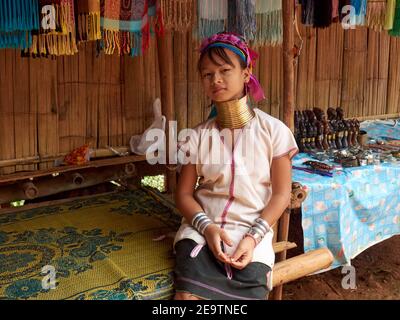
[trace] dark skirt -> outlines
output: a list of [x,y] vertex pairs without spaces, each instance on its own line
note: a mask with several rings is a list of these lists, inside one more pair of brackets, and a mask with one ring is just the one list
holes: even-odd
[[271,273],[271,268],[263,263],[253,262],[241,270],[231,268],[230,278],[228,277],[227,266],[215,258],[211,250],[205,245],[195,257],[191,257],[191,253],[198,243],[190,239],[183,239],[175,244],[176,257],[175,276],[175,288],[176,292],[186,292],[203,299],[216,300],[265,300],[268,296],[267,279]]

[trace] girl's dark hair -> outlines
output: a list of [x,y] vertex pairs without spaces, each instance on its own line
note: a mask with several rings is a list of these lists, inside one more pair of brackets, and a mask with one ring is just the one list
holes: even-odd
[[[201,69],[201,65],[203,58],[207,55],[210,60],[216,65],[220,66],[220,64],[215,60],[215,56],[217,56],[223,60],[226,63],[234,67],[234,64],[225,51],[224,48],[220,47],[212,47],[206,50],[207,51],[202,52],[199,59],[197,68],[200,73]],[[241,68],[243,69],[247,68],[247,66],[245,62],[236,54],[235,54],[240,63]]]

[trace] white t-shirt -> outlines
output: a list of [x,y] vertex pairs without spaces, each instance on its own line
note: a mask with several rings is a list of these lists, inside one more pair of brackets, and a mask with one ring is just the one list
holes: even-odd
[[[180,151],[187,155],[196,163],[197,174],[200,178],[199,184],[194,193],[194,197],[202,207],[204,211],[213,222],[224,228],[234,244],[232,247],[225,246],[225,252],[230,255],[236,250],[237,245],[268,203],[272,194],[270,171],[272,160],[287,155],[291,158],[299,151],[292,133],[284,123],[257,108],[254,108],[255,116],[245,127],[235,132],[235,145],[233,153],[229,130],[222,138],[215,118],[210,119],[195,127],[190,135],[190,139],[180,147]],[[272,245],[273,233],[269,232],[254,250],[252,262],[261,262],[273,268],[275,257]],[[175,237],[174,244],[180,240],[188,238],[193,240],[199,244],[206,244],[205,238],[183,218],[181,226]]]

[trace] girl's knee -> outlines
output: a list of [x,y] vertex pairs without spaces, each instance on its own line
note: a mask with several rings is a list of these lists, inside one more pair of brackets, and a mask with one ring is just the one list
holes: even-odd
[[174,300],[201,300],[201,299],[197,297],[190,293],[184,292],[177,292],[175,295]]

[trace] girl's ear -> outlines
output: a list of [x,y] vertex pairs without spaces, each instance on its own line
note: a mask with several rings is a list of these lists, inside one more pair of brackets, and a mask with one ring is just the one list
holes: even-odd
[[245,83],[248,83],[250,81],[250,77],[251,73],[249,69],[250,68],[247,68],[243,70],[244,79]]

